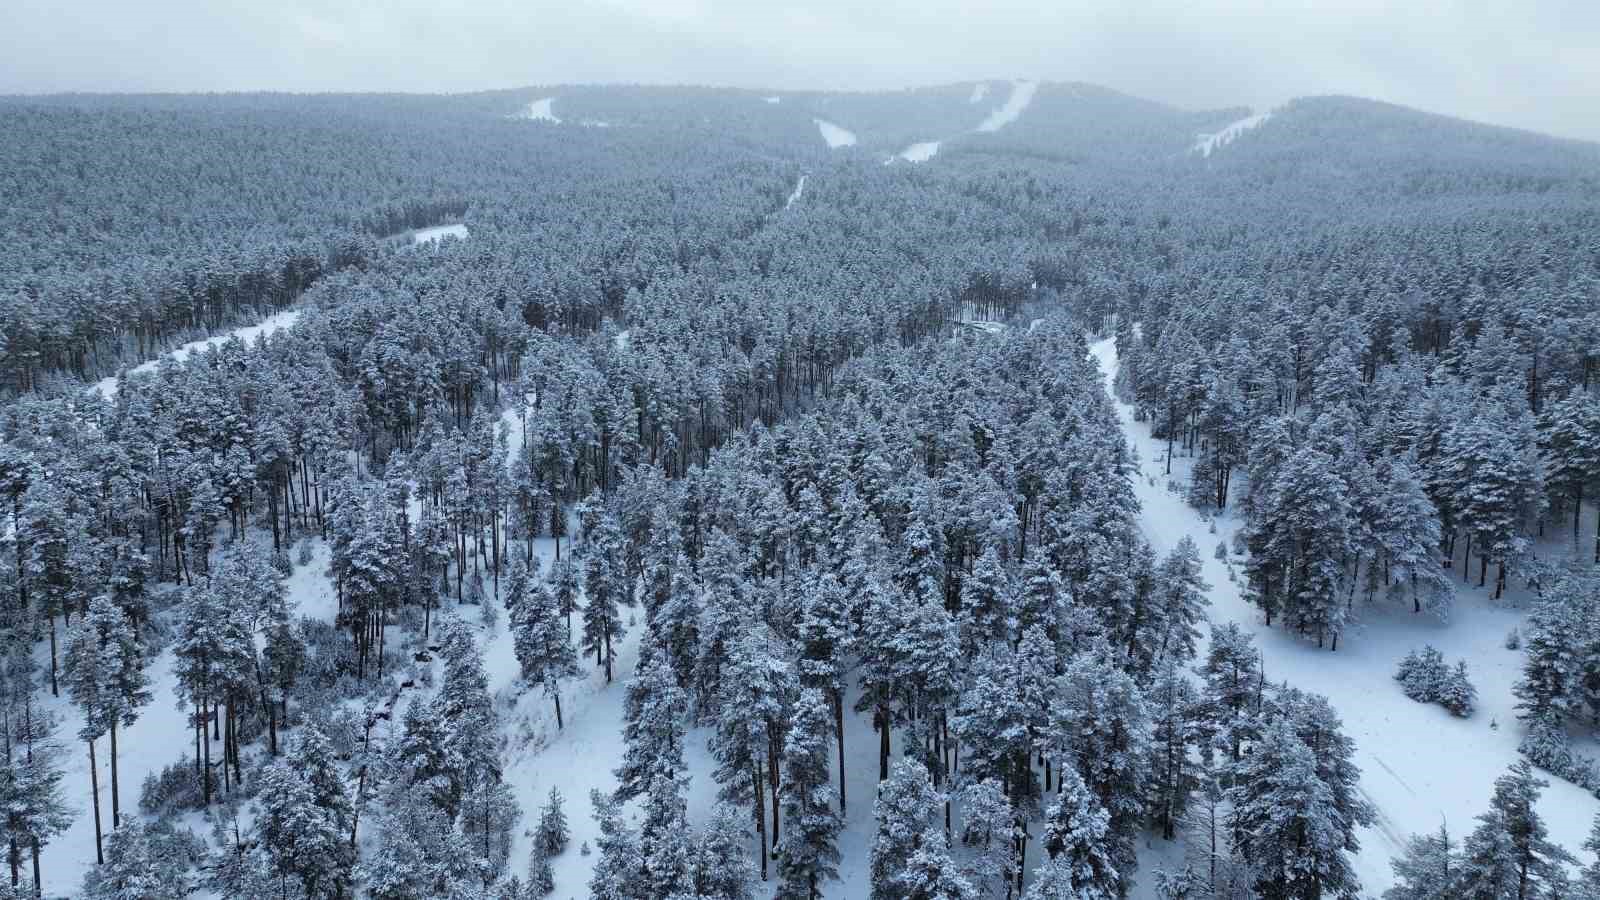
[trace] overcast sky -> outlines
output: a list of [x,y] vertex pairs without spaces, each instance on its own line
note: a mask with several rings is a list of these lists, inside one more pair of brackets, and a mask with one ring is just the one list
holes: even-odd
[[776,88],[877,89],[1003,76],[1088,81],[1189,108],[1247,105],[1264,108],[1293,96],[1322,93],[1356,94],[1506,125],[1600,141],[1600,0],[808,0],[136,0],[0,0],[0,93],[69,91],[370,90],[440,92],[571,82],[687,83]]

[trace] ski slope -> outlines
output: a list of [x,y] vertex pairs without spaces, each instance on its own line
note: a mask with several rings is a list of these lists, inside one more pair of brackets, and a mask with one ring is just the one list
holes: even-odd
[[835,124],[821,119],[814,119],[824,141],[830,149],[837,149],[843,147],[854,146],[857,142],[857,138],[854,133]]
[[973,90],[968,100],[969,104],[976,104],[982,102],[987,96],[989,92],[989,84],[986,82],[981,82],[973,86]]
[[[1238,560],[1218,561],[1212,553],[1219,541],[1231,542],[1242,522],[1229,512],[1215,518],[1215,534],[1203,515],[1166,487],[1168,479],[1186,485],[1189,460],[1175,459],[1172,476],[1164,475],[1165,442],[1151,438],[1147,426],[1134,422],[1132,407],[1113,398],[1122,430],[1138,461],[1134,481],[1143,532],[1160,558],[1187,535],[1200,547],[1204,577],[1211,586],[1209,615],[1213,623],[1233,621],[1255,637],[1267,679],[1325,695],[1343,719],[1345,732],[1355,743],[1362,793],[1378,810],[1375,826],[1360,832],[1361,847],[1353,861],[1366,896],[1377,896],[1394,882],[1389,864],[1409,835],[1435,831],[1443,821],[1457,840],[1465,837],[1488,804],[1494,781],[1521,758],[1517,750],[1523,731],[1515,715],[1511,687],[1521,672],[1522,653],[1504,648],[1505,635],[1526,616],[1508,603],[1490,603],[1486,592],[1457,583],[1458,599],[1448,622],[1392,604],[1361,605],[1337,652],[1322,650],[1280,629],[1265,627],[1256,609],[1242,597],[1243,573],[1229,580]],[[1438,705],[1417,703],[1406,698],[1391,675],[1402,656],[1426,643],[1438,648],[1451,664],[1464,657],[1479,694],[1479,709],[1468,719],[1455,718]],[[1543,774],[1550,783],[1538,805],[1552,839],[1579,854],[1600,801],[1573,784]],[[1090,346],[1109,387],[1118,365],[1115,342],[1107,338]]]
[[[247,343],[254,342],[258,336],[292,327],[302,314],[299,309],[288,309],[275,314],[256,324],[235,329],[225,334],[190,342],[164,355],[179,363],[184,362],[191,354],[225,342],[236,336]],[[118,379],[115,375],[99,380],[93,388],[109,400],[116,392]],[[126,370],[128,375],[141,375],[155,371],[160,362],[159,358]]]
[[1013,83],[1012,91],[1005,103],[991,113],[977,128],[978,132],[992,133],[1016,121],[1031,103],[1039,87],[1039,82],[1032,80],[1018,80]]
[[1246,132],[1256,129],[1270,120],[1272,113],[1269,111],[1244,118],[1231,123],[1220,131],[1210,134],[1201,135],[1197,141],[1191,148],[1191,152],[1198,152],[1204,157],[1209,157],[1213,152],[1230,143]]

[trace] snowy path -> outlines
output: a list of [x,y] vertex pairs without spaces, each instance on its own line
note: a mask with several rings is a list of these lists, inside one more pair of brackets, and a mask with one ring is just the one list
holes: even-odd
[[[1363,792],[1378,810],[1377,827],[1363,831],[1355,865],[1366,895],[1375,895],[1393,883],[1389,862],[1406,836],[1436,830],[1443,819],[1456,839],[1464,837],[1487,806],[1493,781],[1517,761],[1522,728],[1515,717],[1511,687],[1521,671],[1522,654],[1503,647],[1506,634],[1523,620],[1524,613],[1488,602],[1485,592],[1457,584],[1459,594],[1448,624],[1394,605],[1363,606],[1337,652],[1327,651],[1263,624],[1256,610],[1241,597],[1242,581],[1229,580],[1230,564],[1213,558],[1218,541],[1229,542],[1242,523],[1230,514],[1217,517],[1214,535],[1200,513],[1164,487],[1168,479],[1185,484],[1188,460],[1175,460],[1173,476],[1164,475],[1165,443],[1150,438],[1148,426],[1134,422],[1132,407],[1117,401],[1115,405],[1123,432],[1139,463],[1134,480],[1143,531],[1158,555],[1166,554],[1184,535],[1193,538],[1201,551],[1204,578],[1212,585],[1210,616],[1214,623],[1234,621],[1256,637],[1267,678],[1326,695],[1343,719],[1346,732],[1355,742]],[[1469,719],[1454,718],[1439,706],[1414,703],[1404,696],[1391,675],[1402,655],[1428,642],[1451,662],[1464,657],[1479,691],[1479,710]],[[1545,775],[1550,783],[1539,806],[1553,840],[1578,853],[1600,805],[1594,796],[1567,782]],[[1118,363],[1113,339],[1093,343],[1090,350],[1106,377],[1108,391]]]
[[[224,343],[232,337],[238,337],[249,344],[261,335],[292,327],[302,314],[299,309],[289,309],[277,313],[257,324],[238,328],[224,334],[188,343],[166,354],[179,363],[184,362],[191,353],[201,351],[210,346]],[[103,397],[110,398],[116,393],[117,377],[111,376],[96,383],[94,387]],[[155,371],[160,361],[160,357],[127,370],[132,376]]]
[[562,120],[553,114],[553,103],[555,98],[547,97],[531,102],[517,118],[538,121],[546,121],[556,124],[560,124]]

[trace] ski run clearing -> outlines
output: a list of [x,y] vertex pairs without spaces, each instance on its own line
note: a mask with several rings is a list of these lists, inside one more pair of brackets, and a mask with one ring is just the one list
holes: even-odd
[[[160,363],[161,358],[169,358],[181,364],[193,353],[225,342],[236,337],[247,343],[255,341],[259,336],[292,327],[301,315],[299,310],[291,309],[279,312],[256,324],[235,329],[225,334],[187,343],[157,359],[141,364],[126,371],[130,375],[141,375],[154,372]],[[93,386],[103,397],[110,398],[116,393],[118,377],[112,376],[100,380]]]
[[1039,82],[1031,80],[1019,80],[1013,83],[1012,91],[1005,103],[995,110],[977,127],[977,131],[988,133],[995,132],[1017,120],[1031,103],[1039,87]]
[[985,99],[989,92],[989,84],[986,82],[981,82],[975,85],[968,102],[971,104],[975,104],[979,103]]
[[835,124],[821,119],[814,119],[824,141],[830,149],[837,149],[843,147],[853,146],[858,142],[854,133]]
[[1191,152],[1198,152],[1204,157],[1209,157],[1213,152],[1230,143],[1246,132],[1256,129],[1267,122],[1271,117],[1271,112],[1264,112],[1235,121],[1218,132],[1201,135],[1199,139],[1191,148]]

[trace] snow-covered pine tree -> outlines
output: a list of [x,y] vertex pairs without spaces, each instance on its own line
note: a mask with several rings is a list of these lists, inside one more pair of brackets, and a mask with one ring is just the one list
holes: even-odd
[[970,848],[965,873],[985,895],[1003,886],[1009,889],[1016,875],[1016,817],[1000,784],[992,779],[980,781],[970,781],[960,790],[962,817],[959,834],[961,844]]
[[285,755],[262,770],[257,798],[258,813],[255,827],[258,840],[275,875],[298,882],[302,894],[308,898],[336,898],[349,895],[356,852],[349,839],[352,827],[352,809],[327,739],[316,725],[307,723],[286,750]]
[[1231,806],[1226,819],[1231,844],[1255,870],[1255,890],[1268,897],[1325,896],[1355,899],[1361,889],[1346,856],[1352,825],[1337,807],[1333,790],[1318,776],[1316,755],[1296,734],[1292,721],[1282,716],[1267,726],[1249,754],[1232,766],[1232,786],[1226,793]]
[[695,846],[693,895],[704,900],[753,900],[755,891],[754,876],[746,847],[746,826],[739,811],[731,805],[723,803],[716,806],[709,821],[699,831]]
[[889,779],[880,784],[874,808],[878,831],[870,852],[871,894],[873,900],[897,900],[911,895],[911,886],[908,880],[908,867],[941,801],[932,784],[926,767],[916,760],[900,759],[893,764]]
[[1206,595],[1211,588],[1201,576],[1201,560],[1197,545],[1186,534],[1156,569],[1154,606],[1160,635],[1151,665],[1160,665],[1160,660],[1173,659],[1182,664],[1194,658],[1200,636],[1199,625],[1205,618],[1205,607],[1210,605]]
[[647,635],[635,673],[629,680],[624,703],[624,722],[623,737],[626,747],[621,765],[614,773],[619,783],[613,795],[620,803],[648,794],[653,780],[662,777],[674,777],[684,769],[683,744],[688,708],[687,701],[651,632]]
[[559,730],[564,728],[560,697],[561,683],[580,674],[578,660],[569,635],[561,620],[556,598],[545,583],[518,585],[517,580],[519,562],[515,562],[507,586],[520,592],[512,606],[509,625],[513,633],[515,655],[519,663],[523,679],[531,685],[542,686],[553,702]]
[[1060,788],[1046,811],[1041,841],[1044,852],[1054,867],[1052,878],[1065,877],[1081,898],[1115,898],[1123,895],[1126,881],[1114,856],[1114,847],[1118,842],[1111,830],[1110,816],[1075,770],[1069,767],[1062,771]]
[[832,717],[826,697],[817,689],[802,689],[795,704],[792,723],[783,751],[783,779],[780,790],[788,825],[779,842],[777,900],[817,900],[821,895],[821,883],[838,877],[839,852],[836,841],[843,824],[839,814],[832,809],[829,763]]
[[1100,653],[1076,656],[1056,683],[1057,704],[1052,715],[1050,746],[1063,760],[1063,777],[1067,768],[1074,769],[1109,817],[1105,850],[1124,880],[1130,881],[1138,863],[1134,840],[1145,819],[1151,760],[1151,728],[1149,711],[1137,683]]

